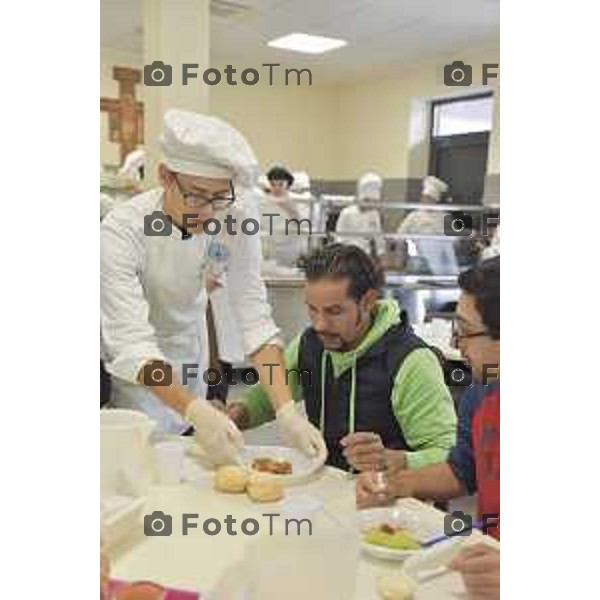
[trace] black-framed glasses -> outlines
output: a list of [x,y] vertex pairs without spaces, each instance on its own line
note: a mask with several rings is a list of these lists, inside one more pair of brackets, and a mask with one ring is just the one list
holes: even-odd
[[188,192],[183,189],[178,179],[177,174],[173,174],[174,179],[179,192],[183,198],[185,206],[192,208],[204,208],[211,206],[213,210],[221,210],[229,208],[235,201],[235,191],[231,179],[229,182],[229,195],[208,195],[201,192]]
[[451,345],[456,348],[461,340],[489,336],[489,331],[485,330],[469,333],[461,333],[459,330],[458,325],[456,320],[452,320]]

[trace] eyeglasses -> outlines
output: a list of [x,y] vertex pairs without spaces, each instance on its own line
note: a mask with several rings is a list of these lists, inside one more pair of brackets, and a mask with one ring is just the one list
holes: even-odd
[[459,330],[458,324],[456,320],[453,320],[452,322],[451,343],[452,347],[457,348],[460,341],[466,339],[489,336],[489,331],[485,330],[469,333],[461,333]]
[[187,192],[183,190],[176,174],[174,174],[174,179],[178,190],[182,197],[186,206],[192,208],[204,208],[211,206],[213,210],[222,210],[231,206],[235,200],[235,193],[232,181],[229,181],[230,195],[224,195],[210,196],[200,192]]

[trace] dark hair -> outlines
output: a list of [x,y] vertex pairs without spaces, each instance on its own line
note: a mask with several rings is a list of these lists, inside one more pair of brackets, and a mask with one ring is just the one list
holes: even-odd
[[383,276],[381,271],[371,258],[358,246],[335,243],[319,248],[304,256],[298,261],[298,265],[304,272],[308,281],[314,281],[325,277],[337,279],[349,278],[350,282],[348,293],[356,301],[360,300],[367,291],[373,289],[379,291],[383,284]]
[[481,262],[470,270],[464,272],[459,276],[458,283],[463,291],[474,296],[477,309],[485,326],[489,331],[492,338],[496,340],[500,340],[500,257],[498,256]]
[[288,181],[288,187],[291,187],[294,181],[294,177],[288,170],[283,167],[275,166],[270,169],[267,173],[267,179],[270,181]]

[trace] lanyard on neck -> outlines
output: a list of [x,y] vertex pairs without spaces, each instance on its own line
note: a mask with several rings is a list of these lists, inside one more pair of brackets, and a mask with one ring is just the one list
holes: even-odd
[[[325,432],[325,394],[326,372],[328,352],[323,349],[321,360],[321,399],[320,422],[320,430],[324,438]],[[351,371],[351,388],[349,402],[349,416],[348,429],[349,433],[355,433],[355,402],[356,380],[356,356],[354,356]]]

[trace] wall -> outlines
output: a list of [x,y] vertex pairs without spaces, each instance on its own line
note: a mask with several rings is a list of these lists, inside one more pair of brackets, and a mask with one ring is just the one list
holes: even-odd
[[[481,63],[499,63],[499,50],[496,44],[426,61],[410,68],[394,69],[369,79],[333,86],[269,86],[267,79],[254,86],[220,84],[211,89],[210,104],[211,112],[231,122],[247,136],[264,168],[275,161],[281,161],[296,169],[307,170],[313,179],[354,182],[366,169],[377,171],[397,185],[394,190],[406,189],[407,184],[425,175],[427,166],[427,104],[432,99],[475,91],[477,81],[481,76]],[[489,88],[495,91],[495,123],[491,138],[488,171],[492,196],[499,193],[497,175],[500,171],[499,100],[499,84],[492,79]],[[104,96],[117,97],[117,85],[112,79],[111,69],[114,64],[142,65],[138,57],[102,50],[101,55],[101,91]],[[473,65],[474,85],[469,88],[448,88],[443,83],[443,66],[457,58]],[[118,163],[118,146],[109,142],[105,116],[101,121],[101,156],[104,162]],[[141,84],[137,89],[142,100],[144,88]]]
[[241,130],[252,145],[264,170],[275,161],[280,161],[295,170],[305,170],[314,178],[337,178],[339,171],[338,163],[339,117],[336,88],[326,86],[290,85],[268,86],[268,77],[263,86],[263,77],[256,86],[231,86],[221,84],[212,88],[210,98],[211,113],[225,119]]
[[[499,63],[499,50],[493,48],[489,50],[466,51],[454,56],[447,56],[404,70],[399,70],[373,80],[357,82],[343,86],[340,90],[339,106],[341,123],[339,179],[356,179],[366,169],[374,169],[387,178],[421,177],[426,174],[427,156],[422,156],[416,161],[410,155],[428,140],[419,135],[427,131],[423,119],[423,106],[431,99],[463,94],[467,91],[474,91],[476,76],[481,80],[481,63]],[[472,65],[474,85],[470,88],[448,88],[443,83],[443,65],[458,59]],[[488,163],[488,173],[499,173],[499,133],[495,130],[491,139],[490,159]],[[497,96],[496,117],[499,113],[499,100]],[[482,89],[497,89],[497,84]]]
[[[256,86],[247,86],[240,83],[236,86],[228,86],[224,79],[220,84],[211,88],[210,101],[210,111],[240,129],[251,143],[262,167],[266,168],[275,161],[281,161],[296,170],[305,170],[313,177],[328,179],[338,177],[338,121],[337,88],[325,86],[309,86],[303,82],[301,86],[268,85],[268,77],[262,77]],[[119,65],[143,68],[141,57],[107,49],[101,49],[101,96],[118,98],[118,83],[112,79],[112,66]],[[119,144],[108,142],[108,117],[102,112],[100,120],[101,159],[104,164],[119,164]],[[136,87],[136,95],[143,101],[144,85]]]

